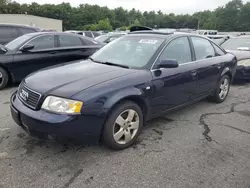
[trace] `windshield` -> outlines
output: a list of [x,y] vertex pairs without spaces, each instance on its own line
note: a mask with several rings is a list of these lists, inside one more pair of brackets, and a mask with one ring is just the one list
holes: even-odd
[[140,36],[126,36],[117,39],[110,43],[105,46],[98,51],[90,57],[95,61],[100,62],[106,63],[104,62],[109,62],[120,65],[124,65],[129,67],[140,68],[144,67],[149,61],[150,59],[165,39],[160,38],[145,36],[144,37]]
[[13,50],[17,48],[32,37],[33,36],[28,35],[24,35],[22,36],[17,38],[10,42],[5,45],[6,48],[10,50]]
[[221,45],[224,49],[229,50],[236,50],[240,47],[245,47],[250,48],[250,38],[245,38],[246,37],[242,38],[232,38],[228,40]]

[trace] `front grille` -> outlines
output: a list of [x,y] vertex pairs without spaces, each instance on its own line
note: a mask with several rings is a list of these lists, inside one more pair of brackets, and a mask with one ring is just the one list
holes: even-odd
[[32,109],[37,109],[38,105],[39,102],[41,98],[41,94],[35,91],[34,91],[26,86],[24,83],[21,83],[18,89],[18,97],[24,104]]

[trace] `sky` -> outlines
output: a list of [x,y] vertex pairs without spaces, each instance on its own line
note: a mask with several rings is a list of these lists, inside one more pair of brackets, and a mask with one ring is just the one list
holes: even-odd
[[[36,2],[40,4],[50,3],[51,4],[58,4],[64,2],[69,2],[73,6],[77,6],[80,4],[88,3],[89,4],[96,4],[100,6],[106,6],[110,8],[122,7],[129,10],[133,8],[138,9],[141,11],[149,11],[153,10],[157,11],[160,10],[165,13],[186,14],[186,13],[191,14],[198,11],[207,10],[212,10],[218,7],[218,6],[222,6],[226,4],[229,0],[16,0],[17,2],[22,3],[27,3]],[[243,2],[245,2],[250,1],[250,0],[243,0]]]

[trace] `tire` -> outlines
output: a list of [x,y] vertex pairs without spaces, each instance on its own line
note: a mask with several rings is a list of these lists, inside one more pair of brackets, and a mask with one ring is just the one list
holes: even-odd
[[[133,102],[129,101],[125,101],[114,108],[107,119],[104,126],[102,138],[106,146],[107,146],[112,149],[116,150],[120,150],[125,149],[129,147],[134,144],[141,132],[141,130],[143,126],[143,116],[141,108],[136,104]],[[131,116],[128,115],[130,114]]]
[[7,72],[2,68],[0,66],[0,90],[1,90],[7,86],[5,85],[7,85],[9,80],[9,76]]
[[[227,97],[230,89],[231,81],[230,77],[227,75],[223,75],[225,76],[222,76],[216,87],[216,89],[215,94],[211,97],[212,101],[216,102],[217,103],[222,103]],[[224,92],[223,90],[224,87]],[[227,85],[226,83],[227,81]]]

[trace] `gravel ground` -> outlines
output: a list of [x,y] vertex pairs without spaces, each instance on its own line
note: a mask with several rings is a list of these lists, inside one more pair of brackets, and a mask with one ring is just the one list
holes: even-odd
[[83,146],[75,144],[62,145],[53,141],[45,141],[32,138],[14,123],[10,115],[9,104],[9,96],[16,88],[10,88],[0,92],[0,188],[53,188],[117,188],[145,188],[149,187],[160,188],[204,187],[211,188],[250,188],[250,84],[242,84],[232,86],[227,100],[221,104],[214,104],[206,100],[148,122],[136,145],[126,150],[115,152],[108,149],[103,146]]

